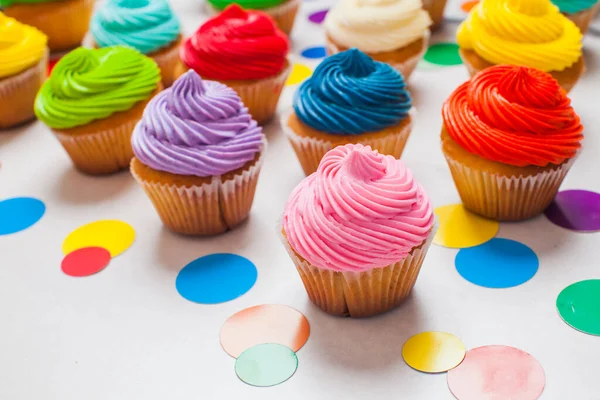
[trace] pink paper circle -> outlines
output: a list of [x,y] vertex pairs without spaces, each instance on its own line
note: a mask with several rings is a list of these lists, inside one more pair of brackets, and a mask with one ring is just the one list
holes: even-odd
[[448,372],[447,380],[450,391],[458,400],[537,400],[541,395],[545,386],[545,374],[543,368],[533,356],[521,350],[507,346],[494,345],[479,347],[468,351],[463,362],[456,368]]

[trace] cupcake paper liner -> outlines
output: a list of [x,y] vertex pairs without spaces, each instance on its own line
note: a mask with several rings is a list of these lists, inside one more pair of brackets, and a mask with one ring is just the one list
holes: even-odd
[[46,79],[49,55],[48,49],[37,64],[18,74],[4,79],[0,79],[0,129],[5,129],[13,127],[35,118],[34,109],[35,98],[43,83]]
[[583,35],[588,31],[588,29],[590,24],[594,17],[600,9],[600,0],[592,7],[586,10],[581,11],[573,14],[563,14],[578,26]]
[[328,151],[340,145],[350,143],[368,146],[382,154],[391,155],[398,159],[400,158],[412,129],[412,122],[405,126],[397,132],[391,133],[384,137],[378,138],[361,138],[361,135],[347,136],[332,135],[331,141],[326,141],[319,139],[306,136],[301,136],[295,133],[288,125],[288,121],[293,111],[289,111],[281,117],[280,122],[284,133],[288,138],[293,148],[304,171],[307,176],[317,171],[320,161]]
[[431,30],[435,30],[439,28],[443,22],[444,12],[447,1],[445,0],[423,0],[423,7],[429,14],[432,20]]
[[152,202],[164,225],[174,232],[190,235],[205,236],[221,234],[235,227],[247,219],[253,202],[260,171],[263,163],[266,146],[265,140],[258,160],[249,168],[229,179],[223,181],[221,177],[213,177],[211,182],[200,186],[182,186],[165,183],[148,181],[135,172],[133,167],[131,171],[135,179],[142,187]]
[[554,198],[574,161],[575,157],[568,160],[555,169],[548,169],[533,176],[513,176],[509,177],[472,168],[450,157],[445,155],[462,202],[467,209],[484,217],[499,221],[519,221],[531,218],[540,214],[547,208]]

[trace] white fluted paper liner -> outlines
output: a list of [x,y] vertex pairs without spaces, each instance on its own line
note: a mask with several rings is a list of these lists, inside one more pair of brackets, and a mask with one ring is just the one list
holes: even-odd
[[571,158],[554,170],[547,170],[532,176],[517,176],[507,177],[471,168],[447,156],[445,156],[463,204],[466,208],[475,213],[494,220],[503,221],[518,221],[528,219],[541,214],[553,200],[576,157]]

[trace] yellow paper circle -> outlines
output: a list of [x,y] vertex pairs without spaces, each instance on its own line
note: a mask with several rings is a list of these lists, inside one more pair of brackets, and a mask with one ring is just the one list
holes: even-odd
[[286,85],[295,85],[300,83],[312,75],[312,70],[307,66],[303,64],[297,64],[296,62],[293,66],[291,73],[286,82]]
[[89,247],[102,247],[109,251],[112,257],[117,256],[129,248],[135,239],[135,231],[130,225],[122,221],[114,220],[100,220],[85,225],[78,228],[69,234],[63,243],[62,250],[65,255],[82,248]]
[[412,337],[405,342],[402,351],[402,355],[406,363],[411,367],[419,371],[430,373],[434,373],[445,372],[458,366],[464,358],[466,353],[466,348],[459,338],[451,334],[443,332],[422,332]]
[[497,221],[489,220],[466,210],[462,204],[452,204],[439,207],[434,210],[439,222],[439,228],[434,238],[434,243],[438,245],[453,248],[464,248],[476,246],[486,242],[495,237],[499,228],[499,224]]

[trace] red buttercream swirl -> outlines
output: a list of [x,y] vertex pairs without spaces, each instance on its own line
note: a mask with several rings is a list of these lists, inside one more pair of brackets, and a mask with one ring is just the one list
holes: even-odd
[[466,150],[486,159],[516,166],[546,166],[550,164],[558,165],[574,156],[581,146],[583,128],[565,92],[550,74],[536,69],[518,66],[498,65],[482,71],[469,81],[457,88],[444,104],[442,114],[446,129],[453,140]]
[[202,78],[216,80],[245,80],[262,79],[277,75],[282,71],[286,64],[286,59],[289,48],[289,42],[284,33],[277,28],[271,17],[260,11],[245,11],[239,5],[235,4],[228,7],[220,14],[204,23],[190,38],[186,39],[180,50],[180,56],[183,63],[197,72]]

